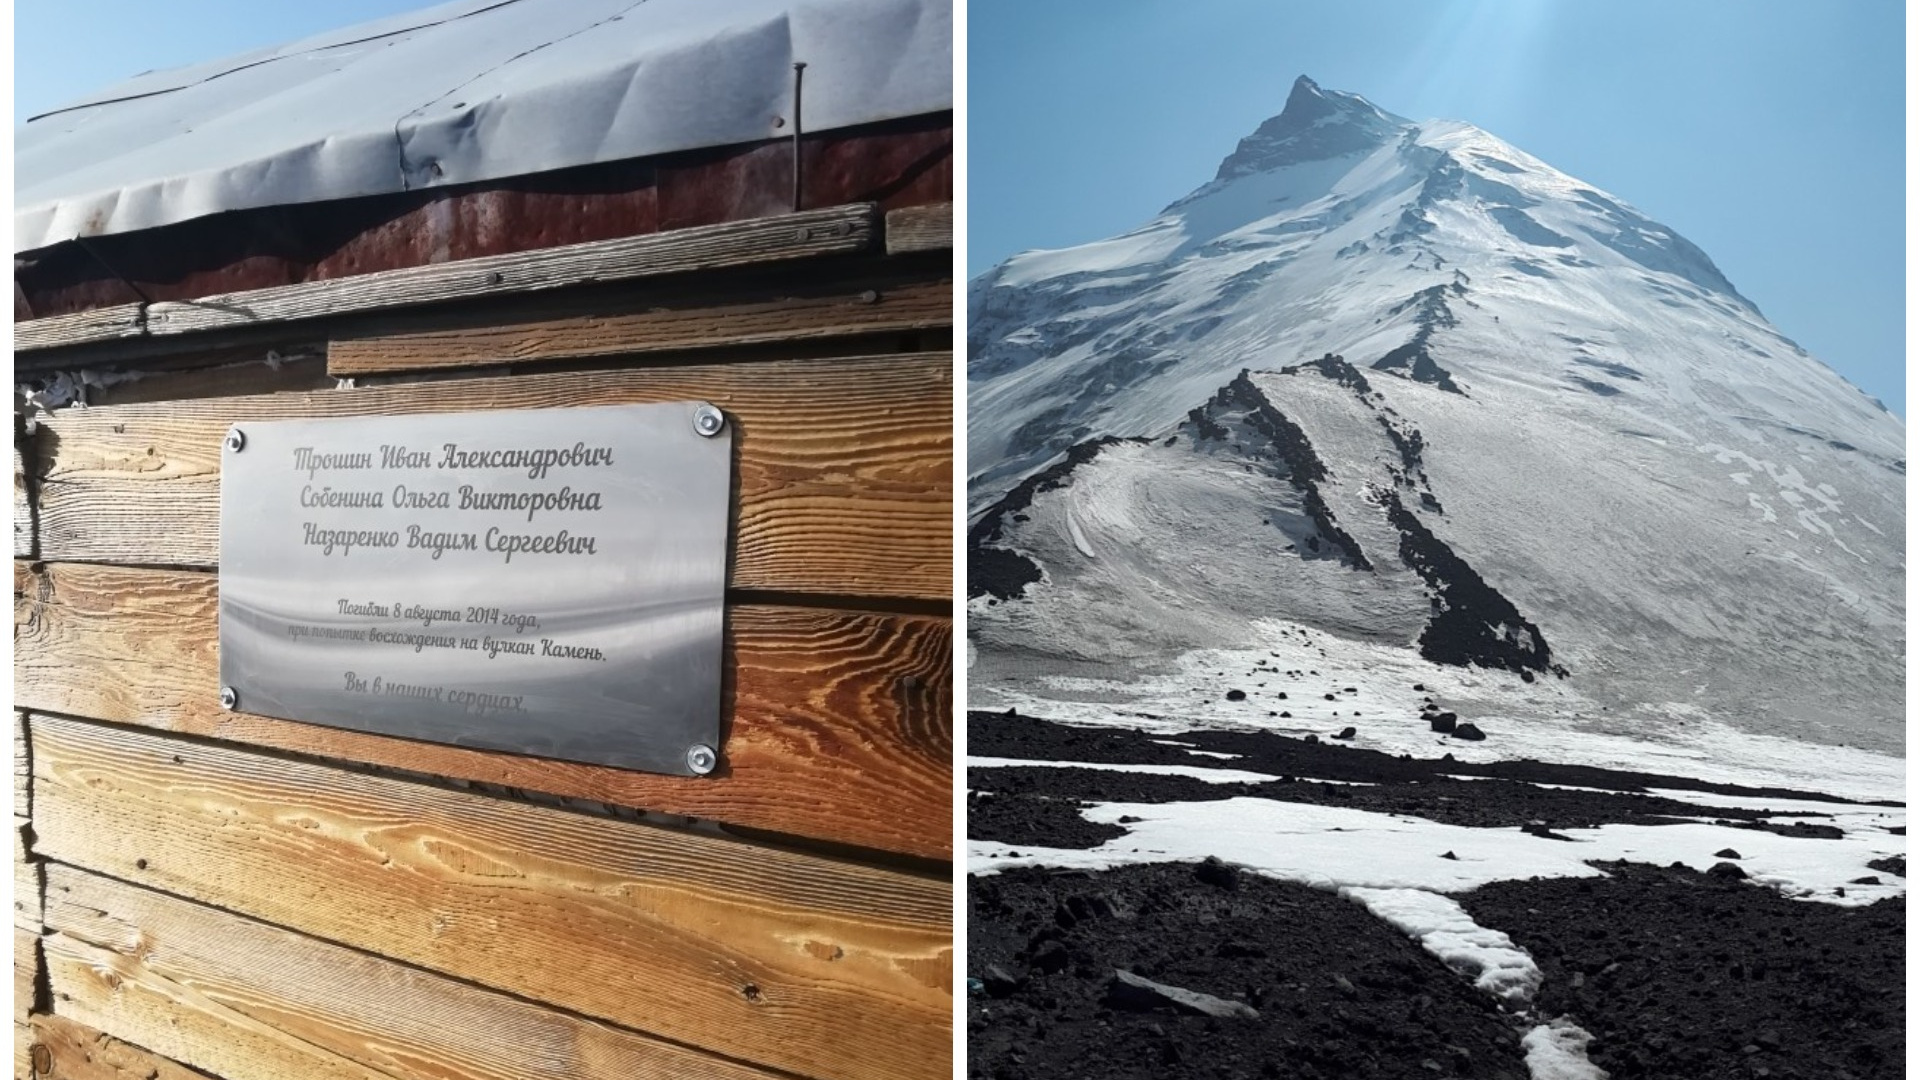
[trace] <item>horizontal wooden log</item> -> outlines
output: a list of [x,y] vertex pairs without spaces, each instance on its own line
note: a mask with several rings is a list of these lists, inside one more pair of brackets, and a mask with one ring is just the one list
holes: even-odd
[[900,356],[663,367],[600,373],[539,375],[338,391],[278,394],[56,411],[37,426],[40,559],[210,567],[218,564],[221,443],[230,425],[249,421],[708,400],[727,411],[737,429],[737,520],[733,536],[732,583],[735,587],[786,592],[945,599],[952,593],[952,360],[945,352]]
[[734,702],[718,775],[702,778],[672,777],[378,736],[224,711],[218,704],[217,579],[213,574],[82,565],[16,563],[15,698],[20,707],[136,724],[302,753],[334,757],[676,814],[937,859],[950,858],[952,776],[951,624],[944,618],[763,606],[732,607],[726,639],[726,675]]
[[884,224],[886,249],[889,254],[952,249],[952,203],[944,203],[895,209],[887,212]]
[[[56,992],[87,997],[87,1011],[111,1019],[107,1026],[123,1037],[229,1076],[259,1076],[262,1065],[230,1052],[246,1046],[240,1039],[208,1047],[179,1040],[177,1017],[120,1011],[108,997],[125,995],[125,989],[107,990],[99,977],[72,978],[67,960],[90,960],[124,986],[132,983],[202,1016],[186,1026],[224,1027],[258,1023],[293,1036],[296,1042],[403,1080],[441,1080],[452,1075],[473,1080],[625,1080],[637,1076],[669,1080],[771,1080],[774,1074],[488,991],[262,923],[57,864],[53,872],[53,935],[47,949]],[[191,987],[192,994],[168,993],[172,987]]]
[[937,327],[951,324],[953,289],[949,281],[900,283],[872,278],[852,281],[753,283],[730,289],[715,285],[671,291],[655,290],[616,300],[570,301],[558,298],[551,311],[510,316],[475,308],[366,325],[333,335],[328,352],[329,371],[336,376],[517,364],[801,341]]
[[32,729],[41,849],[51,860],[136,882],[320,938],[741,1060],[828,1080],[950,1076],[952,944],[950,883],[693,832],[602,818],[82,721],[37,717]]
[[874,244],[877,217],[872,204],[858,204],[779,216],[393,270],[208,297],[192,301],[126,305],[26,321],[15,325],[15,350],[24,352],[127,337],[182,334],[440,302],[523,293],[583,284],[864,251]]
[[212,1080],[205,1074],[60,1015],[36,1015],[26,1031],[27,1041],[40,1050],[27,1052],[37,1055],[44,1066],[37,1080]]

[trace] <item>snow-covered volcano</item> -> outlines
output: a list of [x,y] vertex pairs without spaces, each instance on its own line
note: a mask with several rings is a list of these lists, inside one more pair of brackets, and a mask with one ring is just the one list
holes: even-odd
[[[1463,122],[1412,122],[1301,77],[1282,112],[1239,143],[1211,181],[1128,234],[1066,250],[1024,252],[972,282],[969,289],[970,611],[975,702],[1048,683],[1096,695],[1158,677],[1172,699],[1212,653],[1272,654],[1283,668],[1432,682],[1468,715],[1548,719],[1635,737],[1700,725],[1903,754],[1904,424],[1777,331],[1696,246],[1628,205]],[[1250,699],[1232,704],[1254,723],[1280,710]],[[1412,716],[1418,694],[1379,705]]]

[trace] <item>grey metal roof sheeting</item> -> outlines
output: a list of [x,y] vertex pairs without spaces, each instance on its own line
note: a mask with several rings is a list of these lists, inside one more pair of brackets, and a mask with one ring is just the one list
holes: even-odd
[[74,238],[135,231],[235,209],[318,201],[484,181],[574,166],[791,135],[794,62],[805,62],[802,127],[811,132],[951,109],[951,9],[949,0],[457,0],[449,3],[217,62],[139,76],[16,127],[15,252],[29,251]]

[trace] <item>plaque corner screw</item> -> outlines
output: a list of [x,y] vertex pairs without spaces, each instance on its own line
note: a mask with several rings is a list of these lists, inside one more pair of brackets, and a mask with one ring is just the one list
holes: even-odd
[[236,427],[229,430],[225,442],[225,446],[228,451],[238,453],[244,449],[246,441],[245,435],[241,429]]
[[721,410],[712,404],[703,402],[696,407],[693,418],[693,425],[696,432],[703,437],[712,437],[720,433],[725,423],[725,417]]
[[712,773],[717,764],[717,756],[714,749],[704,744],[696,744],[688,749],[686,756],[687,765],[694,774],[703,776]]
[[232,686],[223,686],[220,691],[220,702],[223,709],[230,711],[237,709],[238,698],[237,693]]

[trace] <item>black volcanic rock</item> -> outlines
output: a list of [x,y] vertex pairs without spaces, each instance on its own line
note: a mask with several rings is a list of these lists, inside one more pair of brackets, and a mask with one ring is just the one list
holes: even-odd
[[[1404,934],[1331,892],[1249,875],[1234,893],[1195,887],[1188,868],[1158,864],[1079,874],[1024,869],[970,879],[966,970],[976,978],[992,967],[1033,972],[1009,997],[974,994],[967,999],[968,1076],[988,1080],[1180,1080],[1227,1077],[1362,1080],[1433,1075],[1421,1063],[1472,1061],[1463,1075],[1488,1080],[1526,1080],[1528,1073],[1512,1018]],[[1133,921],[1088,921],[1062,930],[1052,914],[1069,897],[1095,891],[1122,899],[1139,913]],[[1201,994],[1225,1007],[1226,1017],[1189,1010],[1165,990]],[[1049,973],[1020,958],[1054,950],[1067,961]],[[1126,986],[1120,971],[1164,990]]]
[[1595,864],[1605,877],[1494,883],[1462,895],[1461,904],[1478,925],[1500,928],[1538,961],[1544,977],[1534,1008],[1540,1016],[1569,1016],[1594,1036],[1587,1056],[1615,1079],[1747,1080],[1764,1068],[1771,1077],[1893,1079],[1905,1075],[1905,898],[1891,898],[1858,908],[1790,899],[1774,891],[1686,870],[1607,861]]

